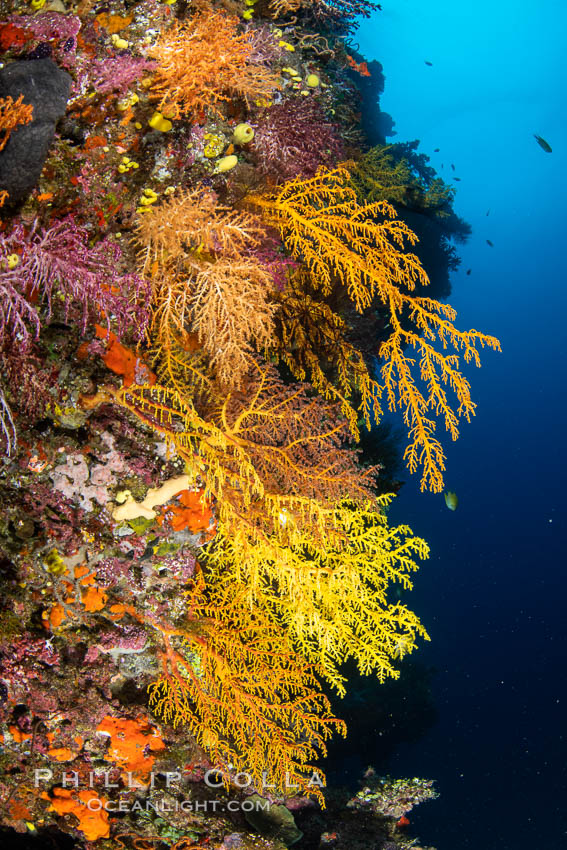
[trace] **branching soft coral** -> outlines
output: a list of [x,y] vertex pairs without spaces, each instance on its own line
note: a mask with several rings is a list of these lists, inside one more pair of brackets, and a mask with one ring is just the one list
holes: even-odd
[[316,292],[305,269],[298,268],[288,275],[288,283],[284,290],[275,296],[279,307],[275,317],[276,334],[269,348],[271,354],[285,363],[297,380],[304,380],[308,377],[314,388],[325,398],[340,402],[342,412],[348,420],[353,435],[357,440],[360,434],[358,420],[360,412],[369,430],[372,420],[378,421],[381,413],[380,401],[382,389],[370,374],[362,353],[346,339],[346,323]]
[[387,304],[394,294],[403,299],[399,285],[411,290],[417,281],[427,285],[427,276],[416,256],[405,251],[406,244],[413,245],[417,238],[405,223],[396,218],[395,210],[385,202],[362,205],[358,203],[354,190],[348,185],[349,173],[346,168],[340,167],[330,171],[322,167],[315,177],[307,180],[296,179],[288,182],[276,192],[260,196],[249,196],[249,202],[263,212],[267,223],[278,228],[286,247],[296,259],[303,261],[308,268],[315,286],[326,295],[330,294],[335,280],[339,280],[359,312],[370,306],[377,295]]
[[249,364],[249,359],[254,350],[252,344],[260,349],[271,339],[273,307],[267,300],[272,283],[272,276],[261,264],[253,259],[222,257],[212,263],[208,262],[193,266],[194,276],[190,310],[194,318],[193,327],[209,356],[211,368],[215,370],[221,383],[238,385]]
[[21,223],[16,224],[12,230],[0,237],[0,263],[3,269],[0,273],[0,340],[5,337],[18,339],[25,349],[31,342],[30,329],[37,337],[40,326],[40,317],[34,305],[37,301],[46,304],[48,320],[56,306],[67,317],[79,318],[84,333],[89,321],[105,319],[115,321],[119,335],[129,330],[139,339],[143,336],[148,319],[147,304],[149,283],[136,275],[120,273],[121,250],[116,243],[105,239],[91,248],[87,231],[70,217],[42,230],[35,221],[30,231]]
[[275,16],[279,16],[301,12],[310,12],[315,18],[338,22],[347,22],[358,16],[368,17],[372,11],[380,7],[369,0],[271,0],[270,7]]
[[418,568],[414,559],[428,557],[428,546],[406,527],[388,528],[384,510],[391,497],[383,497],[365,503],[337,502],[327,510],[327,527],[335,530],[320,539],[314,525],[301,522],[297,514],[281,512],[280,517],[283,533],[259,536],[243,523],[237,528],[221,521],[213,544],[203,558],[209,572],[209,587],[231,586],[235,592],[240,588],[248,600],[271,612],[274,621],[283,625],[301,655],[316,665],[341,695],[345,694],[344,679],[338,668],[351,657],[363,675],[376,674],[381,682],[387,677],[398,678],[395,662],[416,648],[416,637],[429,638],[416,615],[402,604],[388,602],[387,593],[390,584],[399,583],[406,589],[413,587],[409,575]]
[[[40,323],[37,312],[23,294],[21,290],[25,291],[25,282],[23,286],[20,276],[0,271],[0,342],[4,343],[9,340],[18,340],[25,351],[31,347],[32,336],[39,337]],[[5,263],[7,254],[2,257]]]
[[148,54],[158,62],[152,89],[159,102],[159,109],[170,117],[194,116],[207,109],[220,114],[218,104],[239,96],[247,102],[257,98],[269,98],[277,85],[277,77],[261,63],[254,62],[255,40],[247,33],[238,33],[239,22],[237,18],[220,11],[209,11],[197,15],[187,23],[176,23],[160,37]]
[[[264,232],[259,220],[248,213],[239,213],[215,204],[211,196],[192,190],[142,215],[138,230],[143,269],[153,271],[154,287],[152,326],[161,358],[161,368],[169,363],[173,369],[180,359],[190,332],[196,334],[200,344],[209,357],[209,362],[221,383],[237,385],[247,369],[254,350],[263,348],[272,337],[274,305],[270,303],[269,296],[274,284],[270,269],[254,256],[253,249],[260,245]],[[170,381],[176,380],[172,371]]]
[[17,126],[31,123],[33,115],[33,106],[24,104],[22,95],[18,98],[15,102],[12,97],[0,98],[0,152],[5,147],[12,132]]
[[348,426],[335,405],[307,394],[306,387],[283,384],[274,367],[258,363],[238,392],[233,391],[204,418],[176,392],[158,387],[133,387],[112,393],[112,398],[173,443],[192,477],[201,476],[207,493],[215,497],[218,524],[214,540],[203,559],[208,569],[209,588],[224,587],[241,588],[249,602],[272,614],[274,622],[283,624],[294,642],[341,692],[344,686],[337,665],[352,656],[365,674],[375,670],[380,678],[397,673],[392,663],[401,645],[411,652],[418,634],[426,635],[416,617],[403,606],[387,604],[386,587],[391,581],[411,586],[407,574],[416,568],[413,555],[425,556],[428,548],[405,528],[388,529],[383,511],[388,499],[376,499],[372,493],[375,470],[357,467],[356,454],[348,446]]
[[149,358],[153,361],[159,384],[167,387],[176,391],[180,397],[186,397],[191,399],[194,406],[198,409],[204,404],[210,401],[213,393],[217,388],[214,376],[209,367],[207,355],[201,347],[196,334],[183,332],[176,336],[172,333],[167,348],[157,344],[149,351]]
[[234,257],[260,244],[264,234],[264,227],[259,217],[216,204],[213,195],[197,189],[178,193],[164,203],[149,209],[140,217],[137,228],[137,236],[141,247],[140,254],[143,272],[154,271],[168,258],[179,259],[192,252],[198,255],[222,255]]
[[10,456],[15,452],[17,445],[17,433],[11,410],[5,398],[2,388],[0,386],[0,452]]
[[414,170],[406,158],[398,159],[394,156],[395,145],[375,146],[360,158],[351,170],[351,180],[361,203],[383,200],[404,205],[418,206],[423,209],[431,210],[437,216],[442,218],[450,215],[450,210],[455,191],[438,178],[425,179]]
[[[381,346],[382,374],[390,409],[402,408],[410,440],[405,456],[410,472],[422,468],[421,488],[439,492],[443,489],[444,452],[436,437],[434,416],[441,416],[452,439],[457,439],[459,418],[470,420],[475,408],[470,395],[470,385],[459,369],[459,352],[463,353],[465,361],[480,365],[477,345],[500,350],[498,339],[475,331],[458,331],[453,324],[456,314],[453,309],[434,300],[413,295],[416,283],[426,285],[429,280],[415,254],[406,252],[406,244],[414,245],[417,237],[396,215],[395,210],[385,201],[359,205],[354,189],[349,184],[349,173],[343,166],[331,171],[322,169],[310,180],[293,180],[271,195],[249,197],[250,202],[265,213],[266,222],[279,228],[284,243],[294,258],[303,261],[309,270],[313,286],[328,295],[337,282],[344,288],[360,313],[378,299],[387,311],[392,329],[390,336]],[[419,354],[418,374],[414,375],[415,360],[404,355],[408,344]],[[455,393],[459,405],[455,414],[447,398],[447,386]],[[443,354],[449,344],[456,353]]]
[[239,390],[232,389],[200,416],[188,396],[160,386],[124,388],[113,394],[114,400],[156,429],[176,446],[192,474],[205,476],[206,494],[216,497],[223,519],[237,527],[245,525],[259,535],[282,531],[282,510],[303,523],[313,523],[321,537],[334,534],[333,520],[327,510],[337,499],[348,498],[363,500],[371,498],[375,470],[359,470],[356,453],[350,448],[348,427],[337,406],[316,396],[310,399],[306,385],[284,385],[274,366],[252,360],[252,368]]
[[256,607],[251,607],[229,582],[204,595],[202,582],[189,593],[187,619],[177,629],[152,621],[164,642],[161,677],[150,688],[150,704],[165,721],[185,724],[201,746],[206,749],[213,764],[226,772],[246,770],[261,787],[271,783],[282,791],[291,784],[297,784],[306,794],[310,792],[308,781],[314,769],[310,761],[326,751],[325,742],[335,730],[344,733],[344,724],[331,716],[329,702],[321,691],[312,666],[297,655],[283,631]]
[[255,131],[254,150],[261,171],[273,181],[279,183],[298,176],[313,176],[320,165],[334,166],[344,156],[344,150],[338,131],[338,126],[328,121],[320,105],[314,100],[299,100],[295,98],[286,100],[271,107],[262,114]]
[[[98,96],[111,92],[126,93],[131,86],[143,76],[144,72],[150,71],[155,67],[155,63],[126,53],[115,56],[105,56],[103,60],[93,59],[81,69],[79,76],[87,79],[91,87],[96,91]],[[76,88],[80,87],[75,83]]]

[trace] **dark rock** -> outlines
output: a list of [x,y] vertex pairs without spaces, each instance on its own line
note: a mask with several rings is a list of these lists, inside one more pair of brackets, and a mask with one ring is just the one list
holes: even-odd
[[87,137],[86,128],[82,127],[78,122],[68,117],[65,117],[59,122],[58,131],[61,138],[67,140],[74,146],[78,146],[83,145]]
[[266,800],[262,799],[258,794],[254,794],[247,798],[248,805],[253,804],[253,808],[244,810],[244,815],[249,824],[263,836],[280,840],[286,847],[290,847],[301,839],[303,834],[296,825],[293,814],[283,805],[271,804]]
[[23,200],[30,193],[37,183],[54,137],[56,123],[64,115],[71,88],[72,79],[68,73],[59,68],[49,57],[35,60],[14,62],[0,70],[0,97],[12,96],[15,101],[22,93],[24,104],[33,104],[33,119],[30,124],[21,126],[13,130],[4,149],[0,154],[0,189],[8,191],[9,196],[6,206],[11,206]]

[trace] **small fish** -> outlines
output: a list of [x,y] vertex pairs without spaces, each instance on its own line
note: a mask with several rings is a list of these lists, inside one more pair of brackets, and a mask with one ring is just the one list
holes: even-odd
[[403,814],[397,822],[396,821],[396,826],[401,827],[405,827],[409,825],[410,823],[409,819],[404,815]]
[[430,66],[434,65],[433,64],[432,62],[425,60],[423,61],[425,61],[425,65]]
[[490,208],[488,211],[487,209],[486,216],[489,216],[490,212]]
[[540,136],[534,133],[534,137],[537,142],[544,151],[548,153],[552,153],[552,148],[546,140]]
[[486,243],[491,247],[494,247],[494,245],[492,241],[488,239],[486,239]]
[[447,508],[454,512],[457,509],[458,503],[458,498],[455,492],[449,491],[444,493],[444,497]]
[[438,148],[434,149],[434,152],[440,152],[440,150],[441,149]]
[[461,178],[457,177],[454,177],[454,180],[458,182],[461,182]]
[[472,271],[473,270],[469,268],[466,272],[466,275],[469,276],[470,276],[470,275]]
[[451,168],[454,172],[456,170],[455,165],[451,163]]

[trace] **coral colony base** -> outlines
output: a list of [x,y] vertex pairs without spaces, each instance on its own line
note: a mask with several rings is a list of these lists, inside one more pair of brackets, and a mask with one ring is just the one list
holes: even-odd
[[[356,796],[324,786],[323,760],[330,735],[347,733],[326,694],[348,692],[344,661],[381,681],[399,675],[400,662],[428,635],[422,623],[390,589],[411,590],[411,576],[429,549],[407,526],[391,527],[387,510],[397,486],[378,443],[368,450],[384,411],[399,412],[408,437],[404,460],[426,490],[442,491],[445,462],[437,422],[456,440],[461,419],[470,420],[475,408],[460,360],[479,364],[480,347],[500,348],[495,337],[457,329],[455,311],[438,299],[447,293],[448,271],[459,263],[450,239],[467,231],[452,209],[453,190],[439,180],[413,145],[386,145],[378,130],[381,67],[350,48],[353,18],[374,8],[365,0],[230,0],[211,2],[16,0],[0,3],[0,214],[0,390],[2,597],[0,612],[0,801],[6,842],[30,832],[46,845],[115,848],[320,848],[393,850],[418,845],[406,836],[410,809],[436,795],[429,780],[382,778],[369,769]],[[409,209],[437,235],[425,268],[417,235],[403,218]]]

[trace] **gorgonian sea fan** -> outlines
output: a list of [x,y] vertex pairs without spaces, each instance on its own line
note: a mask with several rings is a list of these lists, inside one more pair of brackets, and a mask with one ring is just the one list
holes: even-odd
[[32,335],[38,338],[40,327],[40,316],[36,304],[46,305],[48,321],[52,316],[56,305],[62,311],[65,321],[79,321],[83,334],[90,321],[114,321],[119,337],[129,332],[137,339],[142,339],[147,325],[150,294],[150,283],[135,274],[124,274],[120,272],[122,253],[119,245],[108,239],[89,246],[89,233],[70,216],[47,229],[40,228],[36,220],[29,230],[19,222],[9,233],[0,235],[0,343],[6,337],[12,337],[25,349],[30,345]]

